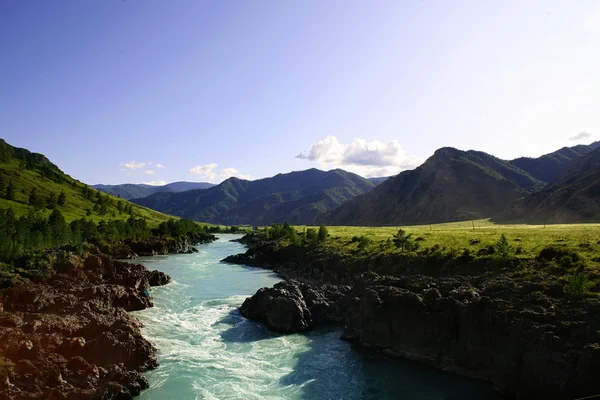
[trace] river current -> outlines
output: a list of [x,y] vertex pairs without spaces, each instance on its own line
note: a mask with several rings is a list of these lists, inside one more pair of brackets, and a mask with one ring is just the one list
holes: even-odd
[[144,324],[143,334],[157,346],[159,368],[146,374],[151,386],[141,394],[141,400],[250,399],[405,399],[434,400],[467,399],[499,399],[488,385],[442,373],[404,361],[386,359],[373,353],[354,348],[348,343],[339,339],[343,328],[337,326],[323,327],[305,334],[281,335],[269,331],[260,324],[243,318],[237,310],[245,298],[255,293],[260,287],[270,286],[279,281],[278,277],[266,270],[223,263],[219,261],[229,255],[244,252],[244,245],[229,241],[240,236],[219,235],[219,240],[211,244],[199,245],[197,254],[144,257],[137,260],[148,268],[163,271],[174,279],[169,285],[150,289],[156,307],[134,313]]

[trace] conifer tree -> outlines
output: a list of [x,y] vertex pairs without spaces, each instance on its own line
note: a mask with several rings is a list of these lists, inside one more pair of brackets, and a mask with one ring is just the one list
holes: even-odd
[[5,198],[9,200],[15,200],[15,189],[12,179],[9,183],[9,184],[6,189]]

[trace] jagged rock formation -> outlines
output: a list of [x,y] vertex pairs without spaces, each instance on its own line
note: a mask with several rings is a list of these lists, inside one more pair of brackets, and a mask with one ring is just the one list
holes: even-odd
[[[310,330],[321,322],[344,321],[343,338],[361,346],[422,363],[438,369],[489,382],[499,391],[513,398],[522,399],[540,398],[566,400],[600,393],[600,382],[597,378],[600,364],[600,299],[568,296],[565,281],[550,275],[537,275],[516,279],[480,265],[475,268],[465,267],[463,273],[456,263],[434,267],[424,262],[420,267],[417,260],[394,257],[359,260],[344,260],[333,254],[307,249],[300,253],[292,253],[267,241],[245,239],[249,249],[246,254],[229,257],[225,261],[243,263],[272,269],[288,281],[279,283],[273,288],[264,288],[245,301],[240,311],[244,316],[264,322],[270,329],[286,333]],[[553,263],[565,254],[555,250],[543,250],[536,259],[536,263]],[[435,270],[435,276],[424,276],[421,272]],[[394,276],[379,275],[371,270],[377,270]]]
[[130,399],[149,385],[142,372],[156,367],[155,349],[141,334],[139,321],[127,312],[152,306],[147,290],[150,286],[166,284],[171,278],[158,271],[148,271],[141,265],[119,262],[104,254],[91,254],[86,252],[82,257],[68,252],[52,254],[39,265],[40,269],[12,280],[3,275],[3,286],[10,285],[0,293],[0,399]]
[[245,300],[239,312],[246,317],[264,322],[271,329],[279,332],[288,333],[300,332],[312,329],[317,324],[327,322],[342,322],[344,306],[341,302],[350,287],[326,285],[315,290],[311,286],[293,281],[283,281],[270,288],[262,288],[253,296]]

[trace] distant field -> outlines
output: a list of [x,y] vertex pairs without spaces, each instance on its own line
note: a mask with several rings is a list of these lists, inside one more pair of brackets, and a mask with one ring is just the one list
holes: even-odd
[[[382,227],[365,227],[327,226],[330,236],[338,242],[346,242],[353,237],[365,236],[372,240],[375,245],[390,238],[400,229],[412,234],[414,239],[419,238],[424,239],[420,243],[421,247],[431,247],[437,245],[448,251],[454,249],[458,251],[468,249],[475,252],[494,243],[504,233],[509,241],[516,249],[520,249],[519,253],[523,256],[537,255],[543,248],[551,245],[557,247],[575,250],[587,259],[592,260],[600,256],[600,224],[525,225],[509,225],[495,224],[484,218],[484,220],[468,221],[439,224],[414,226]],[[310,228],[302,226],[298,229]]]

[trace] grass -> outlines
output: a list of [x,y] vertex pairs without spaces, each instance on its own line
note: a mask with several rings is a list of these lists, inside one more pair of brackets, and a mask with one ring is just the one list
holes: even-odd
[[[331,245],[347,244],[352,238],[364,236],[372,240],[374,248],[391,237],[401,229],[412,235],[412,239],[423,238],[419,241],[421,248],[437,246],[448,251],[454,250],[459,251],[467,249],[475,254],[478,250],[492,246],[504,233],[512,246],[519,250],[517,256],[521,258],[535,256],[545,247],[552,246],[571,251],[575,251],[588,261],[597,263],[600,259],[600,224],[525,225],[509,225],[495,224],[486,219],[482,220],[416,226],[374,227],[327,226],[331,239],[333,239]],[[299,226],[300,230],[307,228],[317,228]]]
[[[88,210],[93,209],[95,196],[91,201],[87,199],[82,195],[83,184],[64,174],[64,182],[58,183],[43,176],[36,170],[20,169],[18,160],[14,159],[5,163],[0,163],[0,175],[7,186],[11,180],[16,188],[14,202],[0,197],[0,209],[12,208],[18,216],[25,215],[31,211],[32,207],[28,205],[29,194],[34,187],[39,197],[45,199],[51,194],[58,196],[62,190],[66,196],[66,204],[58,207],[68,222],[82,218],[90,219],[96,222],[112,219],[116,220],[129,218],[130,214],[119,212],[116,205],[120,199],[111,195],[112,205],[108,207],[108,212],[103,215],[93,212],[88,216]],[[133,216],[146,219],[150,227],[155,227],[173,217],[132,203],[133,207]],[[52,212],[43,206],[39,211],[42,215],[47,216]],[[125,205],[130,203],[122,200]]]
[[[559,282],[572,297],[600,297],[600,224],[542,225],[506,225],[494,224],[487,220],[479,220],[444,224],[397,227],[361,227],[327,226],[329,237],[324,243],[306,242],[300,246],[291,246],[294,241],[285,238],[275,243],[271,251],[276,259],[299,257],[310,254],[325,261],[326,268],[336,270],[335,274],[373,272],[383,275],[401,275],[408,273],[442,276],[466,275],[484,279],[500,277],[516,281],[534,281]],[[410,244],[404,251],[393,244],[393,235],[402,229],[411,236]],[[318,228],[313,226],[295,226],[301,237],[304,230]],[[506,241],[500,240],[505,235]]]

